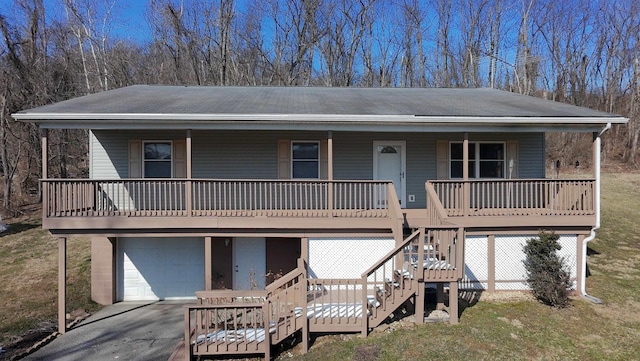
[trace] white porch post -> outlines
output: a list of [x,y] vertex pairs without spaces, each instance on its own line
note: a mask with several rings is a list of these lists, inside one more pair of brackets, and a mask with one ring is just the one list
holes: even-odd
[[66,246],[66,238],[59,238],[58,241],[58,332],[62,334],[66,333]]

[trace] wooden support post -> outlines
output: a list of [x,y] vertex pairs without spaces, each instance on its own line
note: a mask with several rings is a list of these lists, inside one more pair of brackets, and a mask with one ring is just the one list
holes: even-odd
[[40,131],[42,152],[41,157],[42,155],[42,179],[47,179],[48,175],[48,130],[46,129],[41,128]]
[[487,250],[488,270],[488,283],[487,288],[488,286],[487,292],[495,292],[495,235],[489,235],[488,238]]
[[[271,361],[271,355],[272,337],[272,333],[268,332],[265,332],[265,340],[264,344],[265,350],[265,361]],[[268,326],[271,322],[269,307],[269,302],[264,302],[262,309],[262,314],[264,318],[264,324]]]
[[212,290],[212,237],[207,235],[204,239],[204,248],[205,256],[204,263],[205,271],[204,269],[205,277],[205,290]]
[[470,209],[470,186],[468,181],[469,179],[469,135],[466,131],[464,134],[463,147],[463,202],[463,215],[468,217]]
[[458,315],[459,311],[458,306],[458,282],[454,281],[449,283],[449,316],[450,324],[458,324],[459,320]]
[[[307,304],[307,274],[305,266],[306,262],[303,258],[299,258],[297,267],[303,272],[303,276],[300,282],[300,288],[299,293],[300,301],[300,307],[306,310]],[[304,315],[302,316],[303,320],[301,333],[302,343],[302,350],[303,354],[308,353],[309,343],[309,318]]]
[[[42,165],[41,176],[42,180],[47,180],[48,176],[48,130],[42,128],[40,129],[41,143],[41,161]],[[43,219],[45,219],[48,215],[49,202],[47,189],[48,183],[41,183],[41,193],[43,209]]]
[[583,273],[586,277],[586,267],[587,265],[585,257],[584,259],[583,248],[585,235],[578,235],[577,237],[576,248],[577,246],[576,253],[577,257],[576,264],[577,265],[576,272],[576,290],[575,292],[578,296],[580,293],[580,289],[582,282],[586,282],[582,278]]
[[333,177],[333,142],[332,131],[328,131],[327,153],[328,153],[327,179],[331,181],[331,180],[335,179]]
[[193,178],[192,177],[192,133],[190,128],[186,132],[186,177],[189,179]]
[[192,178],[192,142],[191,131],[189,128],[186,132],[186,176],[187,180],[186,185],[185,204],[186,206],[187,216],[192,216],[193,212],[193,185],[191,180]]
[[426,244],[429,244],[429,242],[425,242],[426,237],[431,237],[426,232],[425,228],[421,227],[419,230],[420,232],[419,236],[418,249],[417,272],[416,277],[420,280],[424,281],[418,281],[417,286],[415,298],[415,324],[424,324],[425,293],[424,272],[424,248]]
[[66,333],[66,245],[66,238],[59,238],[58,241],[58,332],[62,334]]
[[[308,253],[309,249],[309,239],[306,237],[302,237],[300,243],[301,241],[300,249],[301,253],[300,258],[308,265],[309,257]],[[304,270],[305,272],[305,278],[306,276],[306,270]]]
[[191,361],[192,359],[191,331],[191,312],[188,306],[184,306],[184,342],[185,350],[184,355],[186,361]]

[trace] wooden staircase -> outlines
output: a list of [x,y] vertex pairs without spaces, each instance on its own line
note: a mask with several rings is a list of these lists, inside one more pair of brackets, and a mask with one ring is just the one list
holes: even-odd
[[360,279],[324,279],[308,278],[306,264],[300,258],[296,269],[269,285],[264,291],[243,291],[223,290],[197,292],[198,305],[185,306],[185,338],[189,352],[185,352],[185,359],[190,360],[195,356],[263,354],[269,360],[271,353],[271,347],[300,332],[303,352],[307,352],[309,336],[312,332],[334,333],[359,332],[365,337],[371,329],[381,324],[408,301],[414,302],[416,313],[416,324],[424,321],[424,303],[425,283],[450,283],[450,323],[457,323],[457,283],[461,278],[464,270],[463,253],[464,230],[453,226],[442,226],[433,229],[420,228],[407,237],[375,264],[363,273]]

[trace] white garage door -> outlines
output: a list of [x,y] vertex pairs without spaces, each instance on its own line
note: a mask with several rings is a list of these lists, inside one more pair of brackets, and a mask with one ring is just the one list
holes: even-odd
[[145,301],[195,298],[195,292],[204,289],[204,243],[202,238],[119,238],[117,247],[118,253],[118,300],[125,301]]

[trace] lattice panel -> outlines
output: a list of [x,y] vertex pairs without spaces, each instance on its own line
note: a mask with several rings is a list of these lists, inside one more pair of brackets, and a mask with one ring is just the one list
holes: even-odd
[[[496,290],[526,290],[530,289],[526,283],[526,273],[524,265],[525,256],[523,248],[527,240],[536,235],[512,235],[510,236],[496,236],[495,241],[495,259],[496,265],[495,270],[496,286]],[[559,242],[562,248],[558,253],[561,257],[565,258],[565,262],[569,267],[573,281],[573,286],[575,289],[576,265],[576,253],[577,251],[575,235],[566,235],[560,237]]]
[[562,235],[558,241],[562,248],[558,251],[558,255],[564,258],[566,263],[569,267],[571,273],[572,285],[572,289],[577,289],[577,236],[573,235]]
[[465,239],[465,272],[464,277],[459,283],[459,287],[462,289],[487,289],[488,271],[488,253],[487,236],[467,236]]
[[339,278],[360,278],[362,273],[382,258],[395,247],[395,240],[392,238],[309,238],[309,261],[310,277],[334,279]]
[[514,235],[510,236],[495,236],[495,286],[496,290],[527,290],[530,288],[525,284],[526,274],[523,262],[525,258],[523,250],[524,243],[532,236],[522,235]]

